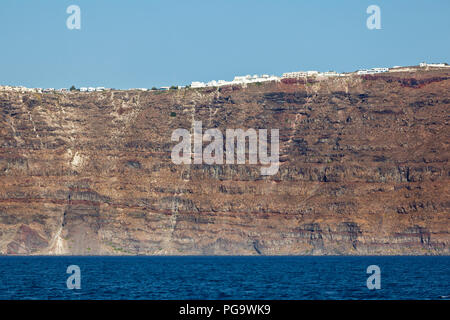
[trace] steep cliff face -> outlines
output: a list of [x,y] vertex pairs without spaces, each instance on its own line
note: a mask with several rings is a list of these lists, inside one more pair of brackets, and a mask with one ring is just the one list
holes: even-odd
[[[187,89],[164,92],[115,91],[91,93],[41,94],[0,92],[0,254],[381,254],[449,254],[449,147],[450,73],[442,70],[360,77],[356,76],[305,83],[291,82],[213,89]],[[175,165],[170,158],[172,148],[171,133],[178,128],[191,129],[194,120],[202,121],[204,129],[219,128],[223,133],[228,128],[278,128],[280,133],[280,168],[275,176],[261,176],[260,165]]]

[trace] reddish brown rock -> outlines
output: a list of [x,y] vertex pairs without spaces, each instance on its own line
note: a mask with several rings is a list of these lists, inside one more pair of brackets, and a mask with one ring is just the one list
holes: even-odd
[[[354,254],[449,254],[449,147],[450,73],[441,70],[410,73],[392,73],[367,77],[356,76],[304,83],[292,82],[213,89],[187,89],[164,92],[114,91],[109,92],[40,94],[0,92],[0,252],[6,254]],[[191,129],[193,120],[202,120],[204,129],[217,127],[223,132],[228,128],[280,128],[280,169],[275,176],[261,176],[259,165],[174,165],[170,159],[172,131],[177,128]]]

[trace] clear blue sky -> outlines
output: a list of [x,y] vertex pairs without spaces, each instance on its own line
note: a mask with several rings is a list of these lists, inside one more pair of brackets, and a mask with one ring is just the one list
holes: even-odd
[[[283,0],[203,0],[129,1],[101,0],[0,0],[0,84],[21,85],[36,87],[102,86],[120,88],[145,87],[188,84],[192,81],[230,80],[236,75],[265,73],[279,75],[284,72],[303,70],[336,71],[353,71],[360,68],[400,65],[415,65],[421,61],[436,62],[450,62],[450,0],[394,0],[291,1]],[[81,30],[69,30],[66,26],[66,7],[76,3],[81,9]],[[370,30],[366,28],[367,8],[371,3],[381,7],[381,30]]]

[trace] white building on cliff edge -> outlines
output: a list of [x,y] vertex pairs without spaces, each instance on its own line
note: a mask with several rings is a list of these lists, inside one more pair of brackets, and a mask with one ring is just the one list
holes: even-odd
[[359,75],[375,74],[380,73],[388,72],[389,70],[389,68],[385,67],[378,67],[376,68],[366,69],[358,70],[357,73]]
[[239,85],[244,84],[264,82],[275,81],[280,81],[280,78],[276,76],[264,74],[260,76],[256,74],[255,75],[235,76],[232,81],[218,80],[219,81],[213,80],[206,83],[197,81],[193,81],[191,84],[191,88],[212,87],[219,87],[227,85]]
[[429,63],[423,62],[418,65],[421,67],[440,67],[442,68],[449,67],[447,63]]

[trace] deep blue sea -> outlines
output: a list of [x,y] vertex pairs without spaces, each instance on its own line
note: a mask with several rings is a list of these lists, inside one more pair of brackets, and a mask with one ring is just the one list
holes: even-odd
[[[442,257],[247,257],[221,257],[217,256],[181,257],[4,257],[0,258],[0,299],[174,299],[384,299],[450,299],[450,256]],[[380,269],[380,289],[369,290],[365,282],[369,276],[366,272],[369,265],[377,265]],[[80,269],[80,289],[68,289],[66,283],[71,274],[65,273],[69,265],[77,265]]]

